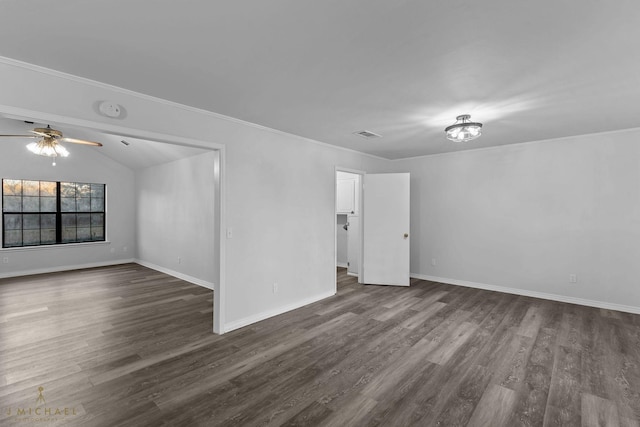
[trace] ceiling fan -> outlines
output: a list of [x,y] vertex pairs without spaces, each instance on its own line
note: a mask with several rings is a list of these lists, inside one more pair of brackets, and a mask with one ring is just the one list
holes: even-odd
[[25,138],[38,138],[40,139],[27,145],[28,149],[35,154],[44,156],[53,157],[53,164],[55,167],[55,158],[59,156],[66,157],[70,154],[59,142],[64,142],[101,147],[102,143],[85,140],[65,137],[60,130],[52,129],[48,124],[46,128],[35,128],[31,130],[31,134],[19,135],[0,135],[0,137]]

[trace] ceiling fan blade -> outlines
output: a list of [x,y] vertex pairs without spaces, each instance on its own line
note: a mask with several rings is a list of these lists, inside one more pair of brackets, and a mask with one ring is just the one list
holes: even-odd
[[34,134],[34,138],[36,136],[38,136],[42,137],[51,136],[46,133],[34,130],[32,130],[28,131]]
[[34,138],[38,136],[34,135],[0,135],[0,137],[15,137]]
[[104,145],[102,143],[84,140],[71,138],[64,137],[60,139],[60,141],[72,143],[76,144],[80,144],[100,147]]

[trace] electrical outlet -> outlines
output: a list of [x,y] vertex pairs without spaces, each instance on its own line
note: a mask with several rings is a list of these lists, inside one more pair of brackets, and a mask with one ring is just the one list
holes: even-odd
[[577,278],[576,274],[570,274],[569,277],[569,282],[572,283],[577,283]]
[[178,264],[181,264],[181,257],[178,257],[177,260]]
[[128,247],[126,246],[123,247],[123,252],[127,252],[128,251]]
[[4,257],[3,259],[3,263],[6,264],[10,263],[9,262],[9,258],[8,257]]
[[436,258],[432,258],[431,262],[432,266],[436,266]]
[[228,239],[232,239],[233,237],[233,229],[231,228],[227,228],[226,233],[227,240]]
[[278,291],[278,283],[276,282],[274,283],[273,284],[273,293],[277,293]]

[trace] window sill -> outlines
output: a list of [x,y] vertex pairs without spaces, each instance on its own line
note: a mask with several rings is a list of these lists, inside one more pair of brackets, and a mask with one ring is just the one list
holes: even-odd
[[68,243],[64,244],[44,245],[36,246],[18,247],[4,248],[0,248],[0,252],[11,251],[28,251],[48,249],[48,250],[64,248],[71,247],[81,247],[97,245],[109,245],[112,243],[109,241],[100,241],[98,242],[90,242]]

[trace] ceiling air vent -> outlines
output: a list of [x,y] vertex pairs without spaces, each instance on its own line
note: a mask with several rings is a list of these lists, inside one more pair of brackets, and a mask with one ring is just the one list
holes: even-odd
[[364,138],[370,139],[375,138],[379,138],[382,136],[381,135],[368,131],[365,130],[356,132],[353,133]]

